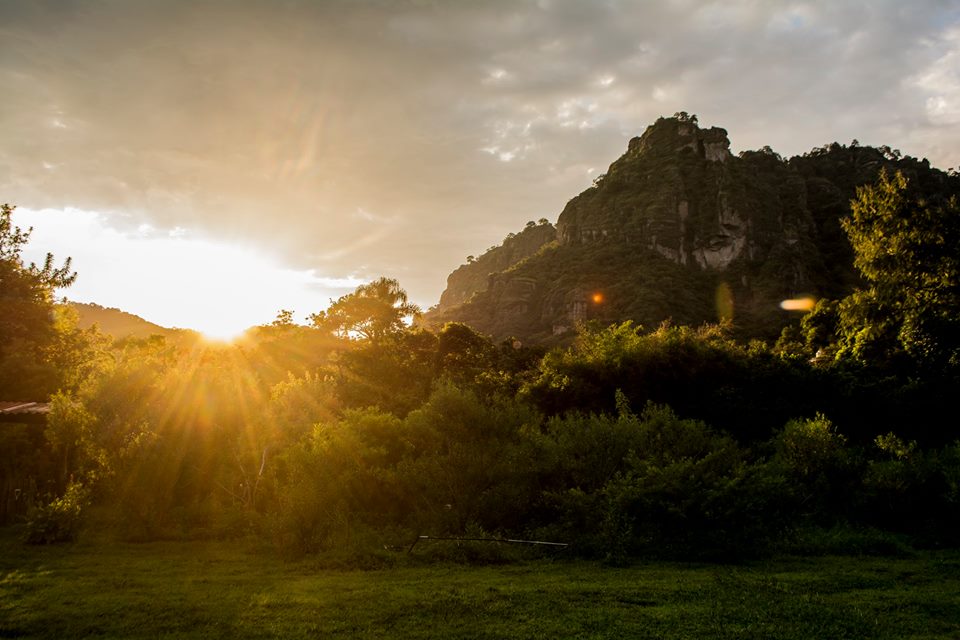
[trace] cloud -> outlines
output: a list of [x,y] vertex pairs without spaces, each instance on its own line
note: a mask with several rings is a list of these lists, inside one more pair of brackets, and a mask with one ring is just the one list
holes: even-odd
[[736,150],[768,145],[788,156],[832,140],[887,144],[945,167],[958,164],[958,11],[948,3],[910,3],[891,0],[836,2],[575,1],[440,3],[395,1],[255,2],[92,0],[0,4],[0,140],[0,198],[36,209],[74,207],[101,212],[118,228],[180,229],[237,242],[256,242],[285,257],[292,269],[396,277],[421,304],[435,302],[449,270],[531,218],[555,219],[566,201],[591,183],[590,167],[606,168],[653,119],[681,110],[699,114],[702,123],[727,127]]
[[926,114],[931,124],[936,126],[953,127],[960,125],[960,27],[945,33],[938,46],[932,45],[935,50],[944,53],[913,78],[914,83],[925,99]]

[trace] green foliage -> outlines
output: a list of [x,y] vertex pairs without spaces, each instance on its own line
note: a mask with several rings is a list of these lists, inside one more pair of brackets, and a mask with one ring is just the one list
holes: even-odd
[[109,472],[108,454],[96,442],[97,417],[92,413],[77,399],[66,393],[57,393],[51,399],[51,408],[44,433],[48,444],[56,457],[60,458],[61,464],[59,482],[64,483],[71,477],[82,477],[94,482],[99,476]]
[[[281,322],[250,328],[234,346],[221,347],[221,351],[239,350],[245,357],[245,365],[257,379],[267,386],[281,383],[291,376],[298,377],[313,373],[328,366],[337,351],[344,348],[343,341],[316,327],[299,325],[281,318]],[[199,345],[198,349],[203,349],[205,345]]]
[[69,257],[61,267],[55,267],[52,254],[48,253],[43,266],[39,267],[32,262],[28,267],[24,267],[21,258],[22,249],[28,242],[33,229],[24,230],[12,224],[12,215],[15,207],[4,203],[0,208],[0,261],[11,263],[9,267],[15,270],[23,270],[28,278],[28,286],[37,287],[36,293],[41,295],[48,294],[54,289],[67,287],[73,283],[77,275],[70,270],[71,261]]
[[805,480],[827,473],[831,470],[844,467],[846,463],[846,454],[845,450],[846,438],[837,432],[831,422],[821,413],[811,420],[792,420],[785,427],[776,441],[778,458],[800,479]]
[[354,527],[387,527],[396,525],[433,534],[461,534],[473,525],[494,530],[518,526],[537,493],[531,478],[536,469],[524,467],[533,457],[528,455],[526,427],[537,422],[535,414],[515,404],[483,403],[472,393],[441,385],[421,408],[402,419],[374,409],[346,411],[342,420],[318,425],[309,439],[285,453],[274,473],[278,506],[274,532],[281,547],[303,552],[327,548]]
[[421,530],[449,534],[460,534],[473,524],[491,531],[519,529],[537,499],[536,481],[540,440],[537,429],[540,418],[535,412],[511,400],[483,401],[473,393],[450,386],[440,386],[422,408],[408,416],[406,423],[417,447],[417,455],[404,461],[401,467],[403,480],[407,483],[415,511],[413,525]]
[[71,270],[71,262],[69,258],[59,267],[55,265],[53,255],[48,253],[42,266],[24,263],[21,256],[23,248],[29,241],[31,230],[24,231],[12,223],[13,206],[5,204],[0,207],[0,301],[3,311],[0,315],[0,396],[6,399],[43,400],[62,383],[56,362],[58,353],[63,347],[60,333],[64,328],[56,323],[54,309],[54,292],[58,289],[69,287],[77,276]]
[[905,356],[923,367],[938,369],[960,365],[960,253],[960,206],[956,196],[942,202],[927,202],[909,190],[907,178],[901,173],[890,176],[882,172],[878,184],[858,189],[857,198],[851,205],[851,215],[842,222],[855,252],[855,264],[870,286],[844,299],[840,309],[841,354],[875,364],[894,363]]
[[403,330],[406,325],[405,320],[418,318],[421,312],[418,306],[408,301],[407,295],[396,280],[382,277],[374,281],[360,286],[352,293],[341,297],[324,311],[311,315],[311,320],[316,327],[330,331],[344,339],[356,335],[376,343]]
[[395,467],[410,444],[403,436],[401,420],[392,415],[370,409],[357,411],[347,411],[342,420],[317,425],[309,438],[284,453],[273,470],[276,506],[273,524],[274,540],[280,548],[292,553],[305,553],[330,548],[334,541],[341,540],[358,526],[396,522],[406,503],[403,488],[394,481]]
[[480,375],[492,368],[494,360],[494,346],[488,338],[479,334],[468,326],[461,323],[447,323],[437,333],[436,365],[440,374],[460,386],[473,384]]
[[916,442],[906,442],[891,432],[876,438],[874,451],[863,475],[862,516],[868,523],[891,530],[919,534],[938,541],[954,544],[958,541],[957,528],[960,521],[960,441],[939,449],[920,450]]
[[437,342],[436,336],[425,330],[417,328],[395,333],[379,340],[359,341],[340,355],[338,381],[338,396],[345,407],[355,408],[366,407],[377,407],[401,416],[416,408],[426,400],[435,376],[434,364]]
[[311,431],[315,424],[333,421],[339,412],[339,402],[336,392],[336,382],[332,375],[319,372],[314,373],[308,372],[299,377],[289,374],[286,380],[277,383],[271,387],[266,419],[276,431],[279,439],[283,444],[294,444]]
[[615,390],[620,388],[635,406],[642,406],[648,401],[669,405],[682,416],[702,419],[745,440],[766,439],[774,427],[803,411],[809,411],[820,383],[802,364],[779,358],[760,346],[743,346],[730,339],[722,327],[709,326],[698,329],[665,325],[647,334],[629,322],[604,328],[584,327],[571,348],[549,352],[541,361],[535,378],[524,386],[521,392],[543,411],[554,414],[570,410],[611,411]]
[[[648,333],[629,322],[604,327],[601,317],[582,324],[574,345],[543,354],[512,339],[497,343],[462,323],[448,323],[436,333],[404,322],[406,298],[394,281],[381,279],[344,298],[325,328],[299,326],[285,310],[275,323],[257,328],[235,347],[152,339],[109,342],[96,332],[77,331],[72,313],[54,314],[54,338],[45,348],[60,385],[42,438],[15,427],[0,438],[12,458],[3,464],[0,490],[20,489],[26,504],[44,492],[57,498],[32,511],[30,529],[40,541],[71,538],[88,499],[114,535],[128,539],[231,537],[256,532],[269,537],[286,556],[321,552],[329,566],[389,566],[382,548],[407,545],[417,534],[507,536],[571,542],[571,551],[621,565],[640,555],[732,558],[774,549],[794,530],[870,527],[909,534],[929,543],[954,543],[960,526],[960,450],[955,431],[927,418],[950,406],[958,380],[948,375],[907,379],[862,361],[830,358],[844,343],[849,302],[824,301],[772,350],[760,342],[737,343],[728,326],[662,326]],[[422,558],[489,563],[519,557],[495,545],[433,546]]]
[[853,454],[847,447],[847,440],[824,415],[819,414],[811,419],[790,421],[774,439],[775,454],[774,463],[781,469],[789,483],[789,490],[796,509],[803,518],[822,524],[829,523],[842,514],[845,508],[849,508],[857,483],[857,469]]
[[837,301],[826,299],[819,299],[811,310],[802,317],[799,326],[791,325],[784,328],[773,350],[782,356],[800,358],[822,362],[832,361],[837,351],[839,315],[839,305]]
[[53,498],[49,503],[34,508],[28,514],[25,541],[30,544],[49,544],[75,541],[82,527],[85,510],[89,503],[89,490],[79,482],[70,482],[63,496]]
[[605,416],[577,416],[551,420],[548,433],[555,449],[554,489],[548,493],[552,510],[546,532],[578,540],[581,550],[605,557],[609,561],[619,565],[637,553],[664,555],[708,555],[758,552],[784,529],[782,507],[783,483],[760,466],[750,466],[745,454],[731,438],[714,433],[701,422],[680,419],[667,408],[649,405],[639,417],[624,411],[616,418]]
[[468,301],[476,294],[487,289],[490,283],[490,274],[504,271],[528,258],[556,238],[556,229],[545,219],[541,219],[536,225],[526,227],[519,233],[506,237],[501,246],[492,246],[480,256],[468,256],[466,264],[460,266],[448,277],[448,287],[441,297],[440,303],[425,315],[425,321],[434,326],[442,326],[446,321],[445,314],[453,307]]

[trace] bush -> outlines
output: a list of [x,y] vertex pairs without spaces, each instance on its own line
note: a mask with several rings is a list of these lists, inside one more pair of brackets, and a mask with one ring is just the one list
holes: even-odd
[[960,444],[956,443],[941,449],[920,450],[915,442],[907,442],[892,433],[876,437],[873,459],[868,462],[864,475],[861,504],[862,518],[871,524],[891,530],[919,534],[935,540],[955,543],[958,537],[957,526],[960,522]]
[[853,494],[858,484],[858,472],[856,458],[848,447],[846,438],[836,430],[831,421],[822,414],[817,414],[813,419],[791,420],[773,440],[775,451],[774,464],[779,465],[792,487],[792,497],[801,516],[823,525],[831,523],[838,517],[845,516],[853,500]]
[[649,405],[639,417],[628,412],[621,397],[621,414],[615,418],[608,416],[574,417],[550,421],[549,429],[558,446],[557,467],[553,475],[554,488],[545,494],[553,513],[546,514],[543,534],[577,543],[578,550],[618,565],[638,554],[726,557],[759,551],[785,528],[785,481],[771,466],[748,463],[743,450],[729,437],[712,431],[700,421],[679,419],[669,408]]
[[49,544],[75,541],[81,528],[86,507],[89,503],[89,490],[80,483],[71,482],[63,496],[51,500],[48,504],[33,508],[28,515],[27,530],[25,541],[30,544]]
[[664,325],[648,334],[628,322],[603,329],[583,327],[574,345],[568,349],[552,351],[543,358],[535,377],[521,388],[521,395],[550,416],[572,411],[609,412],[614,410],[615,390],[620,389],[637,409],[649,402],[668,405],[681,416],[699,419],[732,434],[742,442],[767,440],[772,426],[782,424],[791,417],[813,412],[821,393],[818,378],[810,374],[807,364],[779,358],[759,344],[746,347],[731,340],[723,327],[709,326],[696,329]]

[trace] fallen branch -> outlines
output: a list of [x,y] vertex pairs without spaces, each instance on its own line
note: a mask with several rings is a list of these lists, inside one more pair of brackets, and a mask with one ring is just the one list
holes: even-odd
[[501,543],[520,544],[549,546],[560,548],[565,548],[570,545],[566,543],[513,539],[495,538],[461,537],[435,536],[419,535],[409,547],[407,552],[410,553],[420,540],[435,540],[456,541],[497,542]]

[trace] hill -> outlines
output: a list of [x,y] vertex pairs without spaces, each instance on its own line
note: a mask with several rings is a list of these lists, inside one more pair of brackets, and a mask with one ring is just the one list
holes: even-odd
[[180,337],[187,333],[193,333],[186,330],[166,328],[146,320],[136,315],[114,308],[108,308],[92,303],[86,303],[70,302],[69,305],[79,313],[78,324],[83,329],[97,324],[101,331],[115,338],[147,338],[153,335],[161,335],[169,338]]
[[524,251],[508,251],[530,228],[487,253],[500,261],[478,259],[453,271],[439,304],[426,315],[428,325],[460,320],[499,339],[511,336],[542,342],[559,339],[581,321],[617,322],[629,319],[652,328],[666,319],[692,325],[729,319],[740,337],[773,337],[794,318],[780,307],[781,300],[803,296],[838,298],[850,292],[858,281],[848,240],[839,225],[858,186],[875,181],[881,170],[904,172],[912,188],[932,197],[960,193],[960,178],[886,147],[878,148],[833,143],[786,160],[769,148],[732,155],[724,128],[699,128],[696,116],[678,114],[651,124],[591,187],[569,201],[557,220],[555,240],[545,233],[526,243]]

